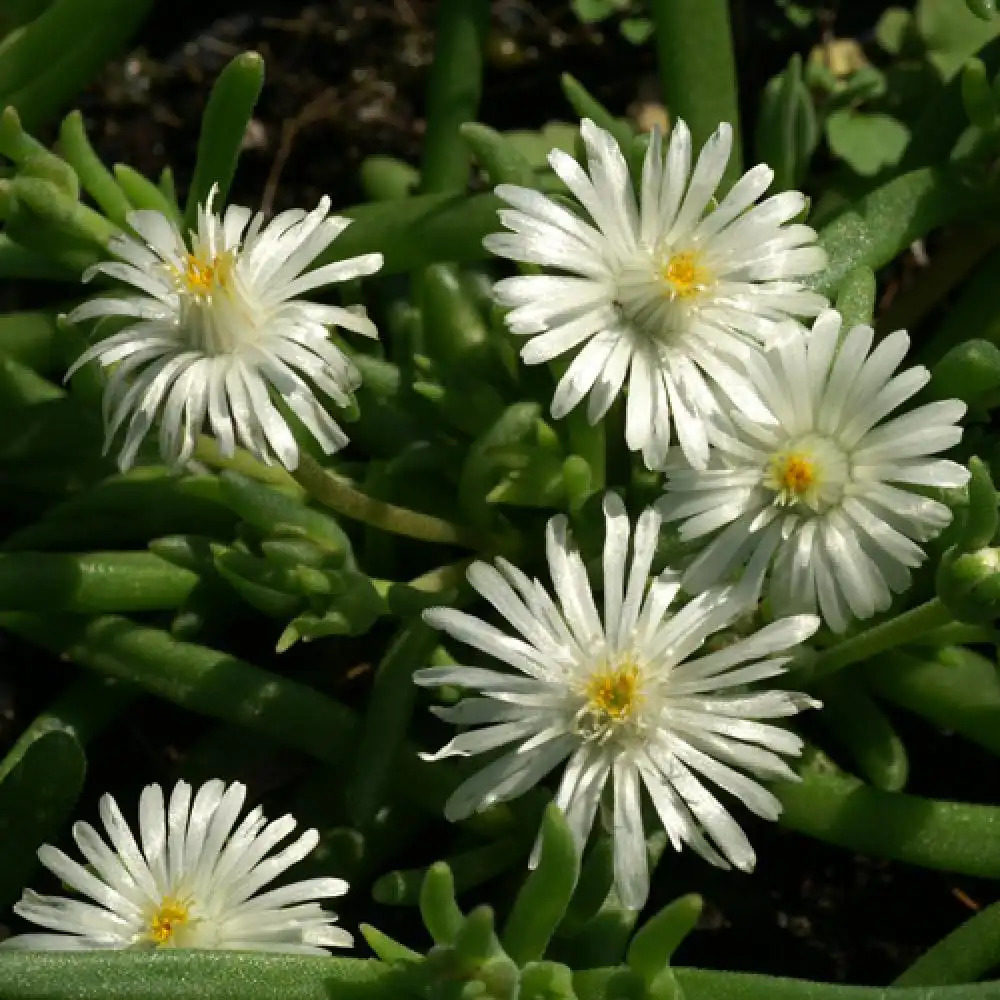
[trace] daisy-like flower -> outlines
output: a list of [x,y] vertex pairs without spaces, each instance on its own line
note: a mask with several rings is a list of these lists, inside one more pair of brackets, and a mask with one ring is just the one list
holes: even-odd
[[757,420],[768,417],[742,371],[742,358],[771,339],[780,321],[817,314],[828,301],[794,279],[819,271],[827,260],[810,226],[790,223],[807,205],[803,194],[789,190],[754,204],[773,180],[773,171],[763,163],[748,171],[716,206],[712,200],[729,160],[733,129],[723,123],[702,149],[692,172],[691,136],[683,120],[675,124],[665,156],[659,133],[651,133],[636,200],[627,162],[612,135],[585,119],[580,128],[588,159],[588,172],[562,150],[550,152],[549,162],[590,219],[534,190],[501,184],[495,193],[512,207],[498,214],[510,232],[488,235],[484,246],[497,255],[550,268],[563,273],[510,277],[495,285],[496,300],[510,308],[506,321],[513,333],[532,336],[520,353],[526,364],[545,362],[580,348],[556,388],[550,409],[560,419],[589,395],[587,414],[592,424],[602,419],[628,379],[625,434],[628,448],[641,451],[649,468],[662,468],[670,441],[672,420],[682,450],[692,466],[703,467],[709,458],[704,419],[719,409],[720,397]]
[[570,541],[564,516],[553,517],[546,532],[547,559],[556,597],[505,560],[471,565],[468,581],[514,629],[513,635],[456,609],[436,608],[424,613],[428,623],[514,668],[514,672],[467,666],[434,667],[416,672],[419,685],[455,684],[482,692],[450,708],[434,708],[438,717],[468,728],[429,759],[477,754],[514,745],[454,791],[444,810],[453,821],[520,795],[566,761],[556,797],[581,852],[607,785],[616,888],[626,907],[641,908],[649,890],[643,817],[643,787],[676,850],[686,844],[717,866],[752,870],[756,856],[745,834],[706,782],[733,796],[759,816],[774,820],[780,812],[779,800],[752,778],[795,780],[795,776],[779,754],[799,755],[803,743],[794,732],[760,720],[786,717],[818,704],[805,695],[783,690],[749,691],[745,685],[781,674],[790,656],[777,656],[813,634],[820,621],[813,615],[779,620],[753,635],[709,651],[706,640],[747,610],[743,595],[731,588],[714,588],[669,613],[679,589],[679,575],[669,570],[648,582],[660,525],[657,511],[648,508],[637,521],[628,569],[631,524],[619,497],[605,496],[606,536],[603,557],[603,620],[596,607],[582,558]]
[[124,318],[127,327],[86,350],[69,372],[92,360],[114,369],[104,390],[105,452],[120,429],[126,427],[118,464],[124,470],[132,465],[141,442],[159,416],[161,453],[174,466],[188,461],[206,420],[224,455],[231,456],[237,443],[264,461],[295,469],[299,450],[285,419],[269,396],[272,389],[329,454],[346,445],[347,437],[316,397],[316,390],[344,408],[361,379],[353,363],[329,340],[328,327],[335,324],[368,337],[377,337],[375,325],[360,311],[308,301],[299,297],[328,284],[371,274],[381,268],[382,254],[369,254],[305,270],[347,226],[350,220],[329,215],[330,201],[325,196],[314,211],[289,210],[267,223],[244,206],[230,205],[221,217],[213,211],[214,188],[205,205],[199,207],[197,229],[186,241],[174,222],[158,211],[133,211],[126,220],[138,238],[124,233],[112,239],[108,248],[118,259],[97,264],[84,275],[84,281],[99,273],[133,286],[136,292],[107,295],[83,303],[67,317],[76,323],[100,317]]
[[65,884],[94,902],[26,891],[13,910],[23,918],[56,933],[29,933],[6,940],[0,947],[45,950],[109,950],[153,948],[233,949],[325,955],[324,948],[351,946],[352,935],[334,925],[335,915],[322,909],[317,900],[342,896],[349,885],[339,878],[315,878],[260,892],[262,888],[314,849],[319,834],[311,829],[275,854],[273,850],[293,832],[297,822],[289,815],[268,823],[258,806],[237,825],[247,792],[243,784],[211,780],[194,792],[186,782],[176,784],[166,805],[160,785],[148,785],[140,795],[138,842],[111,795],[102,796],[99,810],[108,840],[86,822],[76,822],[71,832],[87,864],[81,864],[54,847],[45,844],[38,851],[40,861]]
[[958,400],[932,402],[883,423],[884,419],[928,383],[929,373],[919,366],[894,374],[908,350],[909,338],[903,330],[889,335],[873,350],[873,330],[865,325],[852,328],[838,345],[842,317],[832,310],[823,313],[804,337],[798,328],[751,366],[753,383],[778,422],[760,425],[735,413],[731,424],[713,431],[713,456],[709,469],[672,471],[659,507],[667,520],[683,520],[679,533],[684,540],[702,539],[718,532],[687,568],[683,586],[694,594],[746,565],[746,584],[760,593],[767,573],[767,589],[775,615],[819,611],[832,630],[844,631],[852,616],[863,619],[888,608],[892,595],[909,587],[911,570],[925,559],[919,544],[938,534],[951,520],[950,508],[907,487],[957,487],[967,483],[969,471],[955,462],[933,457],[960,442],[965,404]]

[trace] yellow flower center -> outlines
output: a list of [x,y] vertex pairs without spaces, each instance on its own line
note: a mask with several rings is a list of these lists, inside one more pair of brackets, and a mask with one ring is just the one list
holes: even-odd
[[161,947],[169,945],[177,931],[188,923],[190,919],[189,907],[186,902],[171,896],[165,896],[149,921],[148,937],[156,946]]
[[661,268],[661,276],[672,296],[685,299],[693,297],[711,283],[712,277],[709,271],[700,263],[699,256],[695,251],[685,251],[671,256]]
[[777,502],[788,505],[799,501],[816,508],[821,478],[815,459],[809,452],[792,450],[778,453],[772,457],[765,485],[777,492]]
[[631,717],[642,697],[639,691],[639,668],[632,660],[626,660],[618,664],[598,672],[589,678],[585,691],[587,700],[586,711],[593,716],[605,722],[618,722]]
[[230,277],[233,262],[231,253],[223,253],[210,260],[204,260],[192,253],[186,255],[183,269],[177,271],[177,278],[184,291],[197,297],[204,298],[211,296],[216,289],[226,284]]
[[776,477],[784,489],[797,494],[803,494],[813,487],[816,479],[815,465],[811,458],[803,455],[793,453],[780,459]]

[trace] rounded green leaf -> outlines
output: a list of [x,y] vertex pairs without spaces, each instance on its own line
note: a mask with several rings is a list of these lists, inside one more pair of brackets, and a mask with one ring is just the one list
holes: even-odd
[[858,173],[867,176],[875,175],[881,170],[899,162],[909,140],[909,129],[903,122],[886,114],[876,113],[864,113],[852,110],[842,110],[831,113],[826,122],[826,135],[832,152]]

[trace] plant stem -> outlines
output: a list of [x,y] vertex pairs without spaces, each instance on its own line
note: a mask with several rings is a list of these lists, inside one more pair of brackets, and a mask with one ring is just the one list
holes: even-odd
[[929,601],[876,626],[820,652],[808,669],[810,683],[827,676],[845,667],[869,658],[876,654],[912,641],[930,631],[952,623],[954,617],[937,597]]
[[691,129],[695,148],[699,148],[724,121],[732,124],[734,133],[733,151],[722,184],[726,189],[738,179],[742,171],[737,83],[728,0],[651,0],[650,9],[655,27],[656,44],[664,99],[672,120],[683,118]]
[[408,581],[408,587],[428,593],[439,593],[449,589],[462,587],[465,583],[467,570],[470,564],[470,559],[463,559],[456,562],[440,566]]
[[286,470],[280,466],[266,466],[242,448],[237,448],[233,456],[229,457],[223,456],[215,439],[206,435],[201,435],[198,439],[193,458],[197,461],[216,469],[235,471],[255,480],[274,486],[301,498],[304,492],[302,488]]
[[440,0],[436,28],[436,44],[427,96],[427,126],[422,167],[421,188],[424,194],[465,190],[471,153],[459,132],[461,125],[476,118],[482,88],[483,62],[483,45],[489,21],[489,0]]
[[302,454],[294,477],[313,499],[339,514],[391,533],[430,542],[476,549],[483,547],[486,540],[473,530],[436,517],[391,504],[366,495],[344,480],[324,469],[308,455]]
[[1000,645],[1000,631],[986,626],[966,624],[959,622],[954,622],[920,636],[917,641],[919,645],[937,647],[951,645],[965,645],[988,644]]

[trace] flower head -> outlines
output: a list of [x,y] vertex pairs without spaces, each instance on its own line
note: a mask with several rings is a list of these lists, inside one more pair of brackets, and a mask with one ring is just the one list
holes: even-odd
[[513,208],[499,212],[508,232],[487,236],[485,246],[498,255],[551,268],[563,273],[506,278],[495,285],[497,301],[511,308],[506,320],[513,333],[533,336],[520,353],[527,364],[541,363],[580,348],[557,386],[552,403],[553,416],[562,417],[589,395],[588,418],[597,423],[628,381],[625,437],[629,449],[642,451],[647,466],[660,468],[666,458],[673,423],[681,448],[691,465],[703,467],[709,458],[704,419],[719,409],[721,398],[756,419],[768,418],[742,371],[741,359],[771,339],[780,321],[817,314],[828,302],[793,279],[819,271],[826,261],[812,228],[789,222],[805,209],[805,196],[789,190],[754,204],[771,182],[773,171],[763,164],[750,169],[716,206],[712,201],[730,156],[733,129],[724,123],[704,146],[692,171],[691,135],[683,121],[676,122],[665,155],[659,133],[651,134],[636,200],[626,159],[612,136],[585,119],[580,127],[588,158],[588,172],[567,154],[555,149],[548,160],[590,219],[586,219],[536,190],[500,185],[496,194]]
[[456,609],[434,608],[424,615],[431,625],[513,667],[517,673],[469,666],[429,668],[416,673],[421,685],[455,684],[482,692],[450,708],[435,708],[437,716],[468,728],[429,759],[469,755],[514,746],[456,789],[445,808],[447,818],[458,819],[520,795],[566,761],[556,797],[581,851],[609,783],[616,887],[625,905],[638,909],[647,897],[648,877],[641,790],[643,786],[676,850],[685,843],[714,864],[752,870],[756,856],[744,833],[706,782],[737,798],[754,813],[773,820],[781,812],[777,798],[742,771],[764,778],[795,779],[780,754],[798,754],[803,743],[793,732],[759,720],[787,717],[815,704],[808,696],[782,690],[749,691],[745,685],[781,674],[789,656],[777,656],[811,635],[820,623],[813,615],[788,618],[713,651],[705,651],[706,640],[747,610],[742,595],[729,588],[714,588],[671,613],[680,577],[669,570],[648,581],[661,521],[653,508],[641,514],[631,541],[632,563],[626,567],[632,527],[620,498],[610,493],[605,498],[606,535],[603,559],[604,620],[597,610],[580,553],[572,547],[564,517],[556,516],[547,525],[547,558],[556,596],[501,558],[492,566],[479,562],[469,567],[469,581],[515,631],[513,635]]
[[718,532],[687,568],[682,583],[694,594],[745,565],[749,584],[759,589],[770,566],[768,591],[775,614],[819,611],[832,630],[844,631],[851,617],[866,618],[889,607],[891,595],[909,587],[910,571],[925,559],[919,544],[938,534],[952,519],[948,506],[908,489],[913,486],[954,487],[964,485],[970,474],[961,464],[932,457],[959,442],[965,405],[957,399],[930,403],[883,423],[884,419],[926,384],[930,373],[918,366],[894,375],[910,346],[905,331],[894,332],[873,349],[873,330],[856,326],[839,342],[841,317],[833,310],[822,313],[806,337],[797,329],[749,366],[753,384],[777,421],[762,425],[736,413],[730,425],[712,431],[713,457],[706,470],[675,469],[669,477],[660,509],[667,520],[682,520],[681,538],[698,540]]
[[118,465],[128,468],[157,416],[160,420],[160,451],[172,465],[187,462],[206,421],[225,456],[232,456],[237,442],[264,461],[296,468],[299,449],[285,419],[269,396],[275,392],[328,453],[343,447],[348,438],[316,398],[316,390],[344,408],[361,377],[346,355],[328,339],[328,326],[335,324],[372,338],[378,335],[373,323],[360,311],[303,300],[298,297],[325,285],[377,272],[383,260],[380,254],[369,254],[304,271],[348,225],[349,220],[329,215],[330,201],[325,196],[313,212],[294,210],[279,214],[267,224],[244,207],[231,205],[221,217],[212,210],[214,191],[199,209],[197,229],[186,242],[175,223],[157,210],[131,212],[127,222],[138,238],[122,233],[108,245],[117,260],[99,263],[83,276],[88,280],[98,272],[132,286],[137,292],[104,296],[85,302],[68,316],[73,323],[105,316],[124,319],[127,327],[86,350],[71,370],[95,359],[104,367],[115,366],[105,389],[106,452],[120,429],[126,427]]
[[246,797],[246,787],[212,779],[193,792],[190,785],[179,781],[166,804],[159,784],[145,787],[139,801],[139,841],[135,838],[113,797],[105,794],[99,804],[107,841],[87,822],[75,823],[72,834],[86,862],[86,867],[49,844],[39,848],[39,860],[64,883],[94,902],[26,892],[13,909],[22,917],[56,933],[27,933],[4,942],[2,947],[47,950],[158,948],[232,949],[324,954],[324,948],[351,946],[351,934],[333,925],[336,916],[322,909],[317,900],[343,895],[349,886],[339,878],[316,878],[261,892],[262,888],[316,847],[318,832],[310,829],[278,853],[271,853],[297,826],[291,815],[267,823],[259,806],[236,825]]

